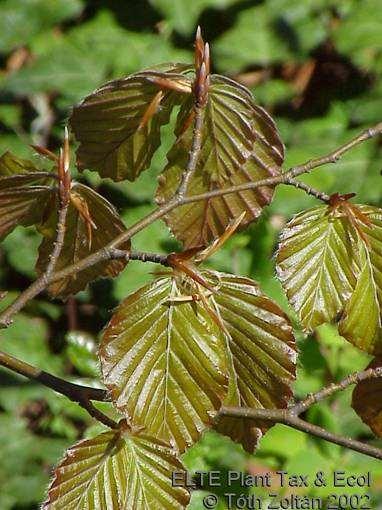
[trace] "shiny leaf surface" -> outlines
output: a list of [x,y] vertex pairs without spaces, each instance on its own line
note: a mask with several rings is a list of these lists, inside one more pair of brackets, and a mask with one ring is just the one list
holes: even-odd
[[187,490],[171,486],[171,476],[174,471],[179,472],[183,471],[182,465],[173,452],[165,443],[143,434],[135,434],[126,432],[118,433],[112,431],[103,433],[92,439],[79,442],[67,451],[66,455],[55,470],[53,479],[49,489],[48,499],[42,507],[47,510],[123,510],[180,510],[186,507],[189,497]]
[[324,205],[296,215],[282,232],[277,257],[277,272],[291,304],[297,313],[305,329],[310,332],[317,326],[326,322],[339,322],[339,333],[359,348],[374,354],[382,353],[381,305],[382,299],[382,209],[364,205],[352,206],[351,213],[341,205],[334,211]]
[[[355,411],[367,425],[371,428],[375,435],[382,437],[382,377],[359,382],[353,391],[352,402],[352,406]],[[375,358],[367,368],[382,368],[382,358]]]
[[[229,396],[225,402],[226,405],[259,408],[283,408],[287,406],[292,396],[292,387],[295,377],[297,353],[292,327],[287,317],[275,303],[263,295],[255,282],[247,278],[222,273],[204,272],[205,277],[212,276],[214,281],[219,280],[218,289],[213,298],[216,307],[227,331],[229,348],[231,359],[231,384]],[[253,451],[266,426],[245,420],[222,418],[216,429],[242,444],[246,450]]]
[[39,171],[32,162],[28,160],[20,158],[11,153],[12,152],[6,151],[0,158],[0,178],[2,177],[14,175],[28,174]]
[[[197,168],[189,184],[189,195],[197,194],[259,180],[277,175],[283,160],[284,148],[272,119],[263,109],[254,104],[253,98],[248,90],[237,83],[218,75],[212,75],[202,132],[202,147]],[[259,216],[262,210],[272,199],[273,191],[271,187],[261,187],[183,206],[166,215],[166,222],[176,237],[181,240],[186,248],[203,245],[216,238],[223,233],[230,221],[246,211],[241,227],[245,226]],[[168,154],[168,164],[160,178],[156,197],[158,203],[162,203],[174,194],[180,182],[182,173],[186,167],[192,140],[193,124],[190,120],[191,100],[181,108],[176,127],[177,141]]]
[[88,168],[99,172],[102,177],[109,177],[116,181],[127,179],[134,181],[150,164],[152,156],[160,144],[160,127],[168,123],[173,106],[182,96],[187,97],[191,90],[189,79],[180,73],[188,68],[181,64],[170,64],[151,71],[143,71],[120,80],[111,81],[88,96],[74,109],[71,118],[71,124],[76,137],[80,144],[77,154],[77,161],[80,169]]
[[[63,248],[56,264],[56,270],[60,270],[79,261],[102,248],[125,230],[123,223],[114,207],[100,195],[86,186],[77,183],[72,186],[71,193],[71,200],[68,210]],[[125,267],[126,261],[119,259],[111,261],[100,262],[74,275],[53,283],[49,287],[50,294],[55,297],[65,298],[78,292],[86,287],[88,283],[100,277],[114,277]],[[57,205],[51,208],[51,213],[40,229],[44,237],[39,249],[39,256],[36,268],[40,274],[45,270],[56,239],[57,221]],[[127,250],[131,247],[128,241],[122,248]]]
[[101,365],[105,384],[110,391],[117,407],[124,412],[135,426],[144,426],[147,432],[172,443],[181,451],[195,442],[206,427],[211,424],[214,415],[227,393],[228,380],[225,342],[222,333],[203,306],[199,302],[181,301],[187,292],[180,279],[162,278],[140,289],[120,304],[104,332],[100,350]]
[[41,221],[44,210],[54,190],[54,183],[53,179],[49,177],[49,173],[40,172],[30,161],[18,158],[9,152],[7,152],[0,157],[0,240],[8,234],[18,225],[27,226],[37,224]]

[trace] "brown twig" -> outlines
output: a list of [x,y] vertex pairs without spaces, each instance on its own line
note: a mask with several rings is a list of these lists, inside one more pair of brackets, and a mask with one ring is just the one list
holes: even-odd
[[41,278],[48,281],[55,267],[63,246],[66,227],[66,220],[70,198],[70,191],[71,179],[69,169],[70,158],[69,149],[69,137],[67,128],[65,126],[64,146],[61,150],[57,165],[59,182],[59,205],[57,229],[56,241],[55,241],[48,265],[41,277]]
[[288,178],[283,184],[289,185],[302,190],[309,195],[310,195],[328,204],[330,197],[325,193],[315,189],[304,183],[298,180],[293,178]]
[[210,62],[209,44],[203,41],[200,27],[198,27],[196,36],[195,47],[195,68],[196,74],[193,86],[194,100],[194,124],[192,141],[187,166],[181,177],[181,181],[175,195],[176,199],[182,199],[186,194],[190,180],[195,171],[199,157],[201,148],[204,117],[205,108],[207,103],[208,97]]
[[320,427],[307,422],[288,410],[289,409],[257,409],[237,407],[223,407],[219,412],[219,416],[235,418],[242,418],[254,420],[268,421],[272,423],[280,423],[333,443],[343,446],[347,448],[364,454],[373,458],[382,459],[382,449],[373,446],[350,438],[334,434]]
[[299,417],[299,415],[317,403],[339,391],[343,391],[350,386],[366,380],[382,377],[382,367],[377,367],[354,373],[337,383],[333,383],[313,394],[308,395],[306,398],[286,409],[257,409],[237,407],[223,407],[219,412],[219,416],[224,416],[257,420],[268,421],[275,423],[281,423],[325,440],[348,448],[353,450],[378,459],[382,459],[382,449],[373,446],[350,438],[334,434],[320,427],[307,422]]
[[161,218],[174,209],[180,206],[214,197],[263,186],[283,184],[291,185],[288,181],[303,173],[307,173],[319,166],[329,163],[335,163],[343,154],[362,142],[382,133],[382,122],[365,131],[334,151],[325,156],[309,161],[305,164],[293,167],[282,175],[219,190],[215,190],[201,194],[183,197],[175,196],[167,203],[156,209],[124,231],[106,246],[78,262],[52,274],[46,281],[38,280],[18,296],[19,297],[0,314],[0,328],[10,326],[13,315],[22,309],[28,301],[32,299],[45,289],[49,284],[66,277],[71,276],[100,262],[112,259],[114,250],[127,241],[133,236],[155,221]]
[[337,383],[333,383],[313,394],[308,395],[305,399],[299,402],[290,408],[289,411],[296,415],[299,415],[313,405],[339,391],[342,391],[350,386],[366,380],[382,377],[382,367],[375,368],[369,368],[369,369],[351,374],[341,381]]
[[4,352],[0,351],[0,365],[29,379],[36,381],[53,390],[67,397],[72,401],[77,403],[82,407],[87,410],[89,414],[110,428],[117,428],[117,424],[112,420],[101,412],[93,405],[91,401],[109,401],[109,397],[106,390],[79,385],[65,380],[37,368]]
[[127,251],[116,249],[112,250],[113,258],[117,259],[136,260],[143,262],[148,262],[160,264],[164,266],[169,266],[168,259],[167,255],[155,253],[138,251]]
[[193,140],[188,162],[187,167],[185,172],[183,172],[180,184],[176,193],[177,198],[183,199],[187,191],[190,180],[195,171],[200,151],[201,150],[202,132],[204,117],[204,107],[195,106],[195,116],[193,136]]

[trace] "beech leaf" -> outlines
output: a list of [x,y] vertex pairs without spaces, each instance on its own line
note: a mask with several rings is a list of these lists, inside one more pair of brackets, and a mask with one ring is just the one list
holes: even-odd
[[[219,75],[212,75],[202,130],[202,147],[196,171],[190,181],[188,194],[192,195],[226,188],[245,183],[253,182],[280,174],[279,166],[283,163],[284,148],[272,119],[264,110],[255,104],[252,95],[247,89],[235,82]],[[260,215],[264,206],[270,203],[273,193],[273,187],[260,187],[182,206],[166,215],[165,220],[177,239],[181,240],[186,248],[204,245],[222,235],[228,224],[245,210],[247,212],[240,226],[246,226]],[[160,204],[166,201],[176,192],[187,163],[192,142],[193,124],[190,118],[192,107],[192,97],[182,107],[178,116],[175,132],[178,139],[167,155],[168,163],[160,177],[156,200]]]
[[48,172],[40,172],[30,161],[18,158],[8,151],[0,157],[0,240],[10,233],[17,225],[28,226],[40,223],[46,205],[53,194],[55,189],[55,184],[53,179]]
[[[81,260],[104,247],[125,230],[124,225],[113,205],[96,192],[84,185],[76,183],[72,186],[70,204],[68,209],[63,247],[56,264],[55,270],[60,270]],[[114,277],[126,266],[126,260],[119,259],[95,264],[80,272],[51,284],[48,289],[50,294],[55,297],[66,298],[84,289],[88,283],[100,277]],[[50,213],[40,228],[44,238],[39,248],[39,256],[36,267],[39,274],[43,273],[48,264],[50,255],[52,253],[57,233],[58,203],[50,208]],[[130,242],[126,242],[121,248],[126,250],[130,250]]]
[[[292,326],[287,317],[275,303],[262,294],[258,286],[253,280],[235,275],[206,271],[202,275],[212,281],[219,280],[218,288],[212,299],[224,324],[228,337],[228,345],[231,362],[231,383],[229,395],[224,403],[225,405],[258,408],[286,408],[293,396],[292,387],[295,377],[297,353]],[[249,420],[223,417],[218,421],[217,430],[240,442],[247,451],[253,452],[262,433],[270,425],[260,424]]]
[[100,350],[101,366],[105,385],[110,391],[116,405],[128,418],[134,426],[144,426],[147,432],[173,444],[181,451],[196,442],[203,430],[212,424],[213,417],[227,394],[228,380],[228,370],[224,336],[201,303],[190,301],[182,278],[161,278],[133,293],[120,304],[104,332]]
[[296,312],[305,330],[311,332],[318,325],[329,322],[338,322],[339,331],[342,336],[359,348],[373,354],[380,354],[382,350],[381,308],[382,300],[382,210],[376,207],[346,203],[335,208],[328,206],[320,206],[296,215],[288,224],[281,234],[277,258],[277,274],[287,294],[290,303]]
[[109,431],[88,440],[81,441],[68,450],[65,457],[56,468],[48,493],[48,498],[43,506],[44,510],[112,510],[122,509],[127,510],[182,510],[188,505],[189,493],[181,487],[174,487],[171,483],[173,472],[185,472],[182,464],[167,444],[145,434],[125,431],[121,432]]
[[[382,437],[382,377],[362,381],[357,384],[353,392],[352,401],[352,406],[355,411],[361,418],[372,430],[377,437]],[[382,358],[375,358],[366,369],[371,369],[382,368]]]
[[11,153],[12,152],[6,151],[0,158],[0,178],[6,176],[28,174],[32,174],[35,172],[39,171],[31,161],[20,158]]
[[169,122],[171,111],[174,105],[191,92],[191,82],[183,73],[190,67],[183,64],[167,64],[152,70],[143,71],[122,79],[111,81],[88,96],[78,105],[73,108],[70,122],[76,137],[80,144],[77,154],[77,161],[79,168],[97,170],[102,177],[109,177],[115,181],[128,180],[134,181],[142,171],[148,168],[152,157],[161,142],[160,135],[160,128]]

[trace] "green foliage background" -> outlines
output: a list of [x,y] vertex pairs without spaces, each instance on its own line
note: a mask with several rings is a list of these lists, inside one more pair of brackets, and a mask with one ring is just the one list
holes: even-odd
[[[31,157],[30,143],[46,144],[53,149],[59,146],[69,107],[104,82],[160,62],[190,60],[193,36],[197,23],[202,25],[205,38],[211,42],[214,69],[247,85],[276,120],[287,148],[287,167],[335,148],[361,129],[382,120],[382,12],[380,0],[110,0],[0,0],[0,153],[10,149],[20,156]],[[39,508],[52,467],[66,447],[82,436],[90,436],[97,427],[81,409],[51,391],[0,370],[0,510]],[[154,266],[132,261],[116,281],[97,281],[65,306],[47,301],[44,296],[31,303],[8,330],[0,333],[1,349],[56,374],[88,383],[97,378],[98,367],[94,357],[99,333],[118,301],[149,279]],[[342,449],[278,425],[266,435],[256,456],[250,456],[228,440],[210,432],[183,457],[189,470],[245,470],[252,473],[280,469],[305,474],[338,468],[353,472],[372,471],[374,506],[382,503],[382,463]],[[274,273],[273,255],[279,230],[292,214],[313,205],[315,201],[298,190],[282,187],[260,221],[245,232],[235,236],[209,263],[216,269],[247,275],[259,281],[264,291],[291,314]],[[307,341],[296,328],[301,350],[296,393],[299,397],[366,365],[370,359],[340,338],[332,326],[323,326]],[[328,192],[356,192],[359,201],[382,206],[381,151],[376,141],[356,148],[334,167],[321,169],[304,180]],[[88,172],[78,178],[92,185],[117,205],[127,226],[151,210],[157,172],[164,166],[166,149],[173,138],[170,128],[164,128],[165,142],[150,168],[136,183],[101,181],[97,174]],[[0,288],[10,291],[2,307],[33,279],[39,235],[31,229],[17,228],[0,247]],[[351,410],[349,391],[310,410],[306,418],[335,432],[369,440],[372,435]],[[171,251],[177,246],[162,223],[155,223],[134,238],[135,248],[150,251]],[[193,494],[191,509],[201,509],[202,491]],[[330,485],[324,489],[311,489],[305,493],[324,496],[334,491]]]

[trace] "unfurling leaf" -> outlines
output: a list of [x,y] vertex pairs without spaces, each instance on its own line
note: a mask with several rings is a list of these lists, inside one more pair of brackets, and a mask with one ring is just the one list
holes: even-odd
[[102,177],[109,177],[117,182],[126,179],[134,181],[142,171],[149,167],[153,155],[160,144],[160,128],[169,122],[171,111],[174,105],[191,93],[191,82],[183,73],[190,67],[182,64],[169,65],[153,70],[142,71],[123,79],[110,82],[89,95],[78,105],[74,107],[70,122],[76,137],[80,144],[77,154],[79,169],[89,168],[98,171]]
[[220,407],[227,393],[228,383],[228,369],[225,340],[220,329],[200,302],[183,301],[188,289],[183,288],[183,278],[162,278],[136,291],[120,304],[104,332],[100,350],[101,365],[105,384],[111,392],[115,404],[128,418],[134,426],[144,426],[147,433],[172,443],[181,451],[195,442],[206,427],[211,424],[215,413]]
[[382,209],[365,205],[355,205],[344,202],[334,206],[321,206],[296,215],[282,232],[277,257],[277,274],[287,294],[290,303],[297,313],[306,331],[312,331],[316,326],[328,322],[338,322],[340,335],[361,349],[377,355],[382,353],[382,328],[381,324],[382,286]]
[[[219,283],[212,299],[223,322],[228,336],[228,344],[231,363],[230,391],[224,405],[267,409],[287,407],[292,397],[292,387],[295,377],[297,353],[292,327],[287,317],[274,302],[262,294],[256,283],[247,278],[221,273],[202,271],[205,278]],[[247,451],[253,451],[266,426],[249,420],[223,417],[218,421],[217,430],[229,436],[234,440],[240,442]]]
[[49,200],[53,196],[55,189],[55,179],[47,172],[41,172],[34,166],[32,162],[18,158],[9,152],[1,155],[0,162],[0,240],[8,234],[18,225],[27,226],[34,225],[40,223],[42,219],[44,210]]
[[174,487],[171,483],[173,472],[182,473],[184,468],[173,450],[165,443],[145,434],[129,431],[109,431],[101,434],[92,439],[82,441],[70,448],[56,469],[49,489],[47,501],[42,505],[45,510],[182,510],[188,505],[189,493],[181,487]]
[[[264,110],[256,105],[249,91],[237,83],[218,75],[212,75],[202,130],[202,147],[196,171],[190,181],[187,195],[192,195],[252,182],[278,175],[280,166],[283,162],[284,148],[272,119]],[[231,221],[245,210],[246,214],[240,225],[244,227],[260,215],[263,207],[272,200],[273,188],[264,186],[255,189],[232,193],[179,207],[165,217],[166,222],[176,237],[188,248],[207,244],[221,235]],[[192,97],[182,107],[178,117],[175,132],[178,138],[168,155],[168,164],[160,178],[156,198],[159,204],[167,200],[175,193],[187,164],[192,141],[193,126],[192,117]]]
[[[365,380],[358,383],[353,391],[352,402],[352,406],[356,413],[360,416],[364,423],[366,423],[378,437],[382,437],[382,375],[378,378],[374,378]],[[366,369],[382,369],[382,358],[375,358]]]
[[[72,186],[70,201],[67,214],[64,241],[63,246],[55,267],[58,271],[81,260],[104,247],[125,230],[123,223],[114,207],[100,195],[86,186],[77,183]],[[57,281],[51,284],[48,289],[51,295],[55,297],[66,298],[84,289],[88,283],[101,277],[114,277],[126,266],[126,260],[119,259],[111,261],[100,262],[80,272]],[[39,249],[39,256],[36,268],[40,275],[46,268],[56,239],[58,208],[57,203],[51,210],[50,214],[40,229],[44,237]],[[121,248],[125,250],[130,250],[130,242],[126,242]]]

